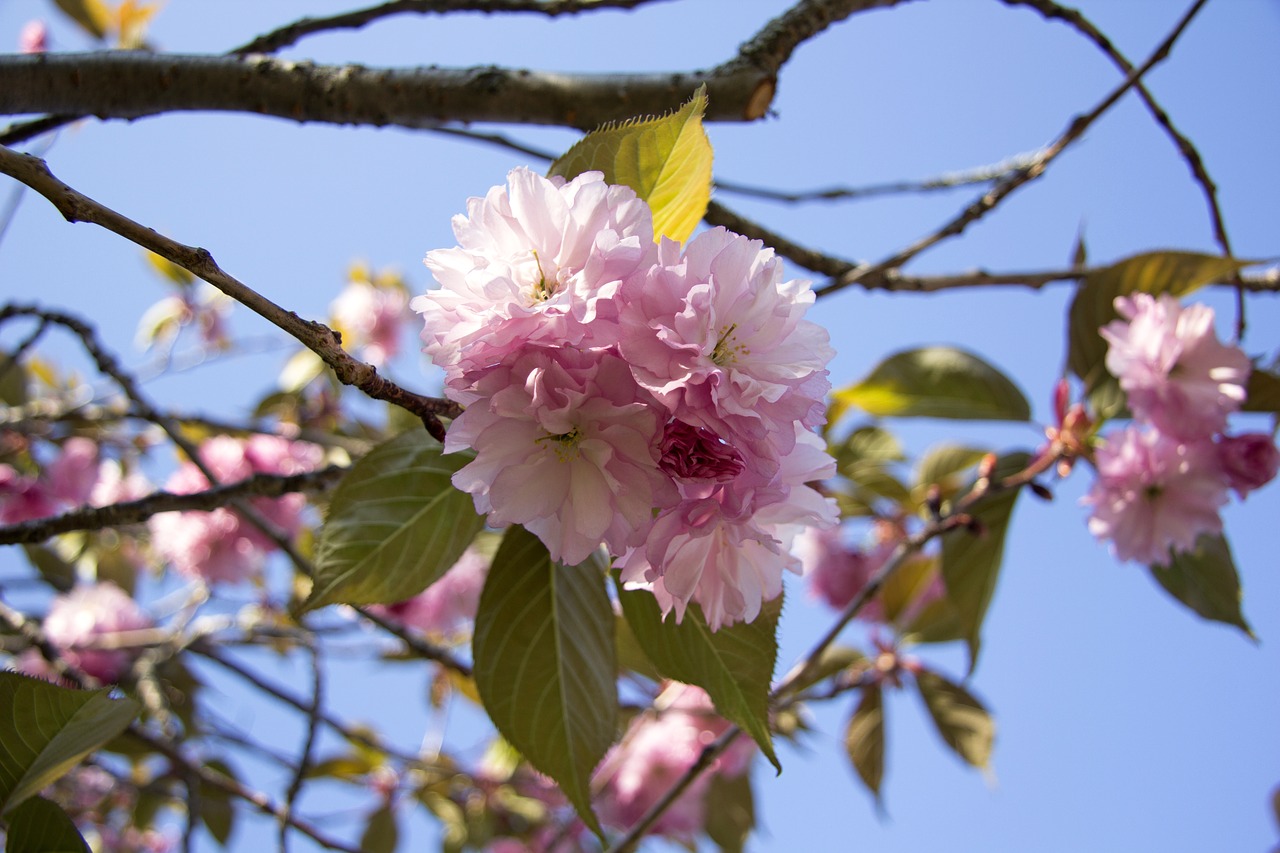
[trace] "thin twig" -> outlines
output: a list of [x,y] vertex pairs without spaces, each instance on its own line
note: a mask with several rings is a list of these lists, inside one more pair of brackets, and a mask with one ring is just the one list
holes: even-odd
[[342,349],[338,335],[322,323],[304,320],[281,307],[223,271],[207,250],[182,244],[161,235],[81,194],[55,177],[42,160],[0,147],[0,173],[8,174],[45,196],[69,222],[92,222],[165,258],[211,284],[289,334],[318,355],[334,372],[341,383],[357,387],[370,397],[392,403],[420,417],[433,437],[443,441],[444,429],[437,416],[454,417],[461,413],[459,407],[451,401],[423,396],[410,392],[378,375],[376,368],[354,358]]
[[[322,715],[324,695],[324,675],[320,649],[313,638],[303,644],[310,656],[312,677],[312,693],[311,700],[306,709],[307,719],[306,734],[297,758],[293,765],[293,774],[286,792],[282,809],[285,816],[292,815],[303,785],[310,770]],[[288,822],[283,816],[279,822],[279,836],[278,846],[281,853],[288,853]]]
[[273,53],[295,44],[307,36],[344,29],[360,29],[376,21],[399,14],[441,14],[461,12],[503,13],[532,12],[552,18],[608,9],[629,10],[661,0],[392,0],[374,6],[325,17],[307,17],[259,36],[247,43],[229,51],[229,55]]
[[1121,84],[1113,89],[1087,113],[1076,116],[1054,142],[1039,153],[1031,164],[998,183],[989,191],[971,203],[958,215],[938,229],[902,250],[875,264],[862,266],[841,276],[825,288],[828,293],[859,283],[862,279],[882,274],[887,270],[896,269],[926,250],[949,238],[957,236],[994,209],[1017,189],[1041,176],[1059,155],[1082,137],[1085,132],[1156,65],[1168,57],[1174,44],[1207,0],[1195,0],[1170,33],[1144,63],[1132,71]]

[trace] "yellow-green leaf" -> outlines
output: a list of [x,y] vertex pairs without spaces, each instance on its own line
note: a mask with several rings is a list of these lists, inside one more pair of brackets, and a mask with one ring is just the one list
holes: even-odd
[[956,348],[936,346],[899,352],[878,364],[868,376],[850,387],[834,392],[835,399],[878,417],[924,417],[971,420],[1029,420],[1030,408],[1024,396],[1014,383],[998,370],[974,354]]
[[630,186],[651,207],[655,239],[663,235],[682,242],[688,238],[704,215],[710,198],[713,152],[702,123],[707,104],[706,88],[701,86],[691,99],[678,110],[658,118],[638,119],[604,126],[588,134],[551,165],[548,175],[571,179],[586,171],[601,171],[608,183]]
[[107,5],[101,0],[55,0],[56,6],[92,36],[98,39],[104,38],[113,18],[111,11]]

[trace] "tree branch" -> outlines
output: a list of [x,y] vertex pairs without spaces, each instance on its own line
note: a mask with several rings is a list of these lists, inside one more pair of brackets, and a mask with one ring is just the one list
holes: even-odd
[[214,487],[200,492],[181,494],[159,491],[139,499],[98,507],[79,509],[49,518],[33,520],[0,527],[0,545],[39,543],[62,533],[85,530],[95,530],[141,523],[158,513],[176,511],[210,511],[225,506],[232,500],[250,497],[278,497],[291,493],[323,492],[335,486],[349,468],[343,466],[330,466],[320,470],[287,476],[259,474],[238,482]]
[[41,159],[0,147],[0,172],[13,177],[47,198],[69,222],[91,222],[117,234],[167,259],[209,283],[289,334],[322,358],[342,384],[355,386],[372,398],[392,403],[420,417],[431,434],[442,442],[445,431],[437,416],[456,417],[462,410],[449,400],[425,397],[409,391],[378,375],[376,368],[356,359],[342,349],[339,336],[324,324],[305,320],[279,306],[223,271],[207,250],[178,243],[102,205],[78,192],[55,177]]
[[359,29],[375,21],[398,14],[442,14],[462,12],[502,13],[531,12],[552,18],[608,9],[630,10],[663,0],[392,0],[375,6],[320,18],[307,17],[258,37],[228,52],[233,55],[245,55],[255,53],[273,53],[296,43],[306,36],[342,29]]
[[831,292],[899,267],[937,243],[961,234],[971,225],[993,210],[1006,198],[1019,188],[1042,175],[1053,160],[1082,137],[1086,130],[1114,105],[1156,65],[1168,57],[1174,44],[1207,0],[1195,0],[1170,33],[1143,64],[1130,72],[1122,83],[1111,91],[1087,113],[1076,116],[1054,142],[1039,153],[1031,164],[998,183],[989,191],[971,203],[957,216],[935,231],[879,263],[860,267],[843,275],[824,290]]
[[669,111],[688,99],[701,84],[708,86],[708,121],[749,121],[762,117],[773,97],[773,79],[760,69],[739,65],[727,71],[619,74],[566,74],[485,66],[465,69],[372,69],[356,65],[332,66],[253,55],[248,57],[99,52],[74,54],[0,56],[0,114],[48,112],[96,116],[102,119],[131,119],[177,111],[252,112],[301,122],[429,128],[448,122],[493,122],[592,128],[609,121]]

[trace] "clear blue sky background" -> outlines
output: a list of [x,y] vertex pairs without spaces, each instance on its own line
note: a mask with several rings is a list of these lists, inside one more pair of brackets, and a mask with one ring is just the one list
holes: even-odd
[[[996,713],[998,736],[991,779],[968,770],[943,748],[913,696],[890,698],[886,817],[880,817],[843,757],[841,737],[848,701],[813,710],[816,732],[783,754],[784,774],[756,773],[761,828],[752,850],[1003,851],[1264,850],[1278,840],[1268,801],[1280,778],[1280,567],[1276,556],[1280,490],[1273,488],[1225,511],[1245,590],[1245,611],[1262,642],[1201,621],[1170,601],[1139,566],[1117,564],[1087,533],[1078,500],[1091,478],[1086,469],[1059,489],[1052,505],[1025,500],[1018,509],[972,690]],[[422,254],[453,243],[448,218],[526,159],[506,151],[409,131],[310,127],[249,116],[172,115],[130,123],[89,123],[62,132],[47,158],[56,174],[85,193],[179,240],[209,248],[226,270],[302,316],[323,318],[353,258],[402,269],[417,292],[427,287]],[[774,119],[750,126],[711,125],[718,177],[788,190],[920,178],[1002,160],[1047,143],[1120,80],[1110,62],[1067,28],[998,2],[917,3],[858,16],[800,49],[782,75]],[[915,273],[1056,268],[1066,263],[1081,229],[1094,262],[1165,246],[1214,251],[1204,200],[1169,142],[1131,95],[1037,181],[979,224],[910,265]],[[686,69],[713,66],[788,3],[757,0],[697,0],[555,22],[532,17],[395,18],[361,32],[309,38],[285,56],[374,65],[505,65],[580,71]],[[1216,182],[1237,255],[1262,259],[1280,255],[1280,78],[1274,70],[1280,7],[1269,0],[1213,0],[1148,84],[1179,126],[1197,144]],[[888,352],[934,342],[968,346],[1015,376],[1042,422],[1063,361],[1065,286],[1039,293],[991,289],[931,297],[848,292],[819,305],[838,352],[831,372],[836,385],[852,383]],[[98,322],[108,343],[140,364],[132,339],[138,316],[164,292],[133,246],[88,225],[67,226],[43,200],[28,197],[0,248],[0,295],[81,312]],[[850,258],[878,260],[940,224],[974,196],[966,189],[940,195],[793,207],[720,195],[722,201],[803,242]],[[334,1],[215,2],[168,3],[150,33],[166,51],[217,53],[294,18],[349,9]],[[421,674],[368,675],[340,667],[330,686],[338,713],[384,725],[409,749],[421,741],[427,720]],[[157,399],[191,411],[244,416],[290,350],[150,382]],[[1166,34],[1184,5],[1160,0],[1091,0],[1077,4],[1137,64]],[[946,440],[1031,448],[1040,441],[1037,428],[924,422],[903,426],[912,452]],[[780,671],[806,649],[830,617],[796,586],[784,617]],[[228,686],[218,709],[260,737],[295,744],[298,727]],[[1276,296],[1249,301],[1247,351],[1275,355],[1280,316]],[[26,19],[51,15],[51,2],[8,0],[0,6],[0,40],[13,44]],[[437,380],[410,354],[391,371],[404,383],[428,392]],[[568,131],[512,129],[513,136],[553,151],[577,138]],[[245,820],[233,847],[251,852],[274,838],[261,820]],[[958,678],[966,660],[960,648],[922,649],[930,664]],[[235,333],[257,339],[273,330],[241,308]],[[70,26],[53,20],[54,49],[84,47]],[[413,820],[411,850],[433,837],[426,821]],[[0,553],[0,577],[21,573],[16,555]],[[302,803],[313,815],[331,801],[321,789]],[[1230,298],[1210,295],[1229,328]],[[466,744],[478,736],[464,725],[446,732]],[[1267,429],[1265,419],[1240,419],[1239,428]]]

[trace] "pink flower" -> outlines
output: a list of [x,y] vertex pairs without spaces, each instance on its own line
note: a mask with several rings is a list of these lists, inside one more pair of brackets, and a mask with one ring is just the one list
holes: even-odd
[[[230,509],[220,508],[210,512],[159,513],[148,520],[155,550],[183,576],[208,582],[240,582],[260,573],[267,553],[275,549],[275,542],[257,527]],[[270,435],[256,435],[246,441],[217,435],[200,446],[200,457],[220,484],[235,483],[257,473],[291,475],[313,470],[323,459],[323,450],[315,445]],[[257,498],[250,500],[257,514],[287,536],[295,535],[301,527],[305,496],[296,493],[277,498]],[[170,477],[165,490],[182,495],[209,489],[209,481],[192,462],[186,462]]]
[[1235,436],[1220,436],[1217,442],[1218,458],[1227,478],[1229,487],[1235,491],[1240,498],[1244,498],[1248,493],[1263,486],[1275,477],[1280,466],[1280,453],[1270,435],[1260,433],[1248,433]]
[[36,19],[26,23],[20,31],[19,40],[19,52],[27,54],[47,52],[48,46],[48,37],[47,28],[43,21]]
[[468,200],[467,215],[453,218],[458,247],[429,252],[425,262],[441,287],[411,301],[412,308],[424,316],[424,351],[446,372],[447,393],[464,404],[472,401],[463,372],[481,370],[507,358],[512,349],[529,343],[580,348],[612,344],[617,337],[615,300],[624,282],[644,275],[653,255],[652,222],[648,206],[628,187],[606,185],[600,172],[587,172],[566,183],[562,178],[544,178],[525,168],[510,171],[506,186],[492,188],[485,198]]
[[114,683],[130,668],[136,652],[126,644],[118,649],[113,647],[113,640],[119,633],[152,628],[154,623],[135,601],[117,586],[109,582],[102,582],[91,586],[79,586],[55,598],[43,623],[44,632],[50,643],[58,649],[67,663],[104,683]]
[[385,606],[375,605],[370,609],[404,626],[432,636],[449,637],[457,635],[474,619],[491,560],[471,546],[448,571],[418,595],[405,601]]
[[62,444],[60,456],[46,467],[44,474],[50,493],[59,500],[70,506],[80,506],[88,503],[98,478],[98,445],[90,439],[82,437],[72,437]]
[[99,463],[97,478],[89,497],[89,505],[101,507],[117,503],[136,500],[150,493],[153,489],[148,480],[141,474],[135,471],[127,473],[119,461],[107,459]]
[[343,345],[349,349],[359,349],[363,358],[376,367],[382,367],[399,352],[399,333],[408,316],[408,295],[401,286],[379,286],[367,281],[353,279],[332,303],[330,309],[334,325],[342,335]]
[[620,349],[642,386],[651,391],[680,421],[708,429],[741,449],[751,443],[784,453],[790,449],[793,423],[810,428],[822,423],[825,410],[822,400],[829,388],[825,366],[833,355],[825,329],[802,318],[814,297],[806,281],[781,281],[782,264],[758,242],[717,227],[694,238],[680,256],[677,243],[664,239],[657,263],[644,281],[630,284]]
[[1117,559],[1164,565],[1171,559],[1171,551],[1192,551],[1199,534],[1220,532],[1223,526],[1217,510],[1226,502],[1227,482],[1212,442],[1182,443],[1159,432],[1131,427],[1113,434],[1095,451],[1098,479],[1082,503],[1093,508],[1087,526],[1097,538],[1110,540]]
[[[612,749],[596,772],[594,783],[601,788],[596,803],[601,820],[612,826],[627,828],[635,824],[697,760],[703,750],[728,728],[728,723],[715,714],[709,699],[701,689],[672,682],[654,703],[658,713],[638,716],[620,743]],[[754,744],[741,738],[705,772],[699,775],[652,827],[651,833],[688,841],[705,826],[705,795],[715,773],[732,778],[745,772],[754,754]]]
[[1124,320],[1113,321],[1099,331],[1109,344],[1106,360],[1107,369],[1118,378],[1135,418],[1148,421],[1164,433],[1189,441],[1208,437],[1225,429],[1228,414],[1238,409],[1245,397],[1245,387],[1251,368],[1248,358],[1237,348],[1220,344],[1214,333],[1212,308],[1198,304],[1182,308],[1175,298],[1163,294],[1157,299],[1146,293],[1136,293],[1129,297],[1117,297],[1115,307]]
[[477,512],[488,515],[491,526],[521,523],[544,542],[555,559],[576,565],[602,544],[619,554],[647,531],[652,510],[673,487],[657,466],[661,416],[650,400],[635,383],[625,363],[607,352],[528,347],[510,361],[494,368],[477,383],[477,400],[452,424],[445,441],[445,453],[474,448],[476,459],[453,475],[454,486],[473,495]]
[[838,516],[834,502],[804,484],[833,475],[835,466],[816,436],[795,426],[793,430],[793,450],[781,459],[777,475],[769,480],[746,472],[730,483],[681,488],[684,500],[658,514],[643,544],[627,552],[616,562],[628,587],[651,589],[665,614],[673,610],[679,623],[690,602],[697,601],[711,629],[755,619],[763,603],[781,594],[783,572],[801,573],[800,561],[790,553],[792,539],[806,526],[832,526]]
[[[836,610],[843,610],[853,601],[874,574],[881,569],[894,550],[892,545],[878,547],[870,551],[848,546],[842,540],[838,529],[826,531],[814,530],[811,550],[802,557],[811,591]],[[860,618],[875,622],[884,621],[883,607],[877,597],[866,604],[860,612]]]

